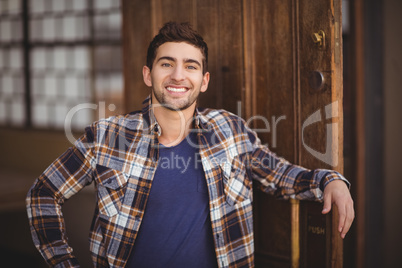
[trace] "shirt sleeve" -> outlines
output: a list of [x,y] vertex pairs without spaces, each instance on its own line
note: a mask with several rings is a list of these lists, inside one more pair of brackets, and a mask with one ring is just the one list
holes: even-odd
[[78,261],[73,254],[73,250],[68,244],[68,240],[66,235],[64,218],[61,209],[64,201],[80,191],[84,187],[92,182],[93,164],[94,160],[93,147],[93,130],[89,127],[84,135],[76,142],[74,147],[70,148],[50,165],[36,180],[27,195],[26,201],[27,211],[31,233],[34,244],[48,264],[53,267],[79,267]]
[[310,170],[297,165],[292,164],[283,158],[279,157],[266,146],[262,145],[255,132],[248,129],[248,136],[253,145],[253,149],[249,156],[251,177],[259,182],[262,191],[275,195],[276,197],[285,199],[292,198],[303,200],[312,200],[321,201],[323,198],[323,193],[324,189],[328,183],[334,180],[343,180],[350,188],[350,183],[338,172],[332,170],[322,169],[318,169]]

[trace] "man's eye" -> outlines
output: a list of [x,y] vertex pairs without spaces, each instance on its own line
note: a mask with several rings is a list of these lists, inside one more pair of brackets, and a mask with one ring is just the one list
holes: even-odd
[[172,65],[168,63],[162,63],[161,66],[164,67],[169,67]]
[[194,66],[191,65],[186,68],[193,70],[197,70],[197,68],[198,67]]

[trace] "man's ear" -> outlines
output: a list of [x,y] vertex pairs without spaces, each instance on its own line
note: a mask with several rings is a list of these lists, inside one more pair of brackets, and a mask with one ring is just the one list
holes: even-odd
[[151,71],[148,66],[143,66],[143,78],[144,82],[148,87],[152,87]]
[[199,91],[204,92],[207,90],[210,78],[210,74],[211,73],[207,72],[203,75],[203,82],[202,80],[201,90]]

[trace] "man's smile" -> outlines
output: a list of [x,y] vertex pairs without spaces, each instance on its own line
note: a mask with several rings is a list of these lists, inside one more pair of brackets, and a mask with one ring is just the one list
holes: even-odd
[[170,86],[166,87],[167,91],[173,92],[176,93],[183,93],[189,90],[188,88],[184,87],[175,87]]

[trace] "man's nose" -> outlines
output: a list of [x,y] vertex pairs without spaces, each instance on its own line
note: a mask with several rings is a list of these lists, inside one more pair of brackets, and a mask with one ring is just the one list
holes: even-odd
[[185,76],[184,72],[183,67],[179,66],[176,66],[173,71],[171,75],[171,78],[177,81],[181,81],[184,80]]

